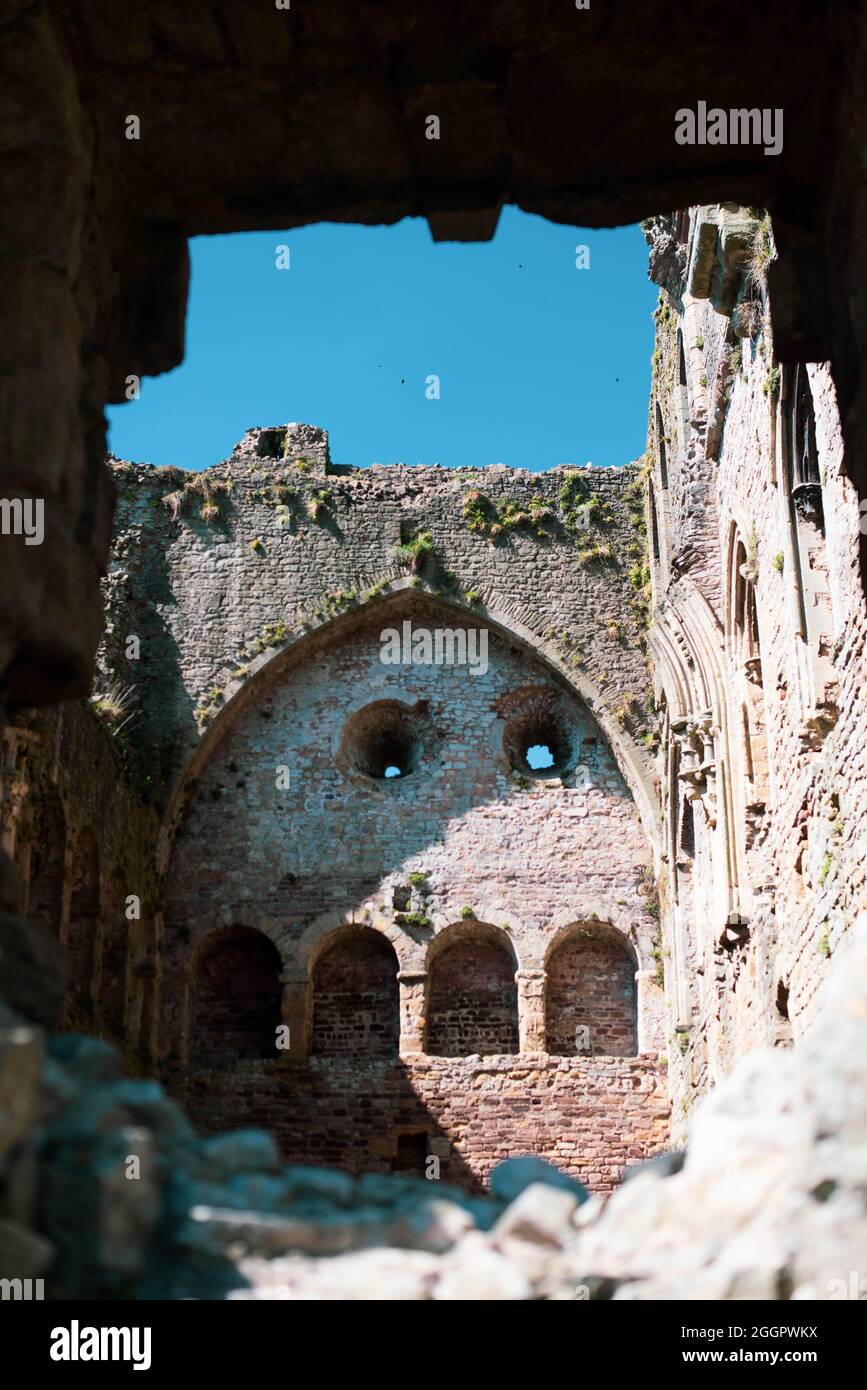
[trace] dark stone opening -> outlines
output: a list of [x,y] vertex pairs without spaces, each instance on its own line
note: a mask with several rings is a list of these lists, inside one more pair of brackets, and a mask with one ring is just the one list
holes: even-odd
[[239,1059],[268,1058],[277,1056],[277,1028],[281,1023],[280,956],[272,941],[255,929],[238,926],[220,931],[206,943],[199,961],[195,979],[190,1042],[190,1058],[199,1066],[228,1065]]
[[341,746],[343,756],[356,771],[376,780],[394,780],[408,776],[417,769],[422,753],[422,721],[424,710],[420,705],[410,707],[395,700],[382,700],[366,706],[351,717],[344,730]]

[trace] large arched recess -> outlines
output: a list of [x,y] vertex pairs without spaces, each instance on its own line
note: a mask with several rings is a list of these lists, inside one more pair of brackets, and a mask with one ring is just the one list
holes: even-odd
[[[252,662],[249,677],[226,688],[224,702],[202,737],[199,746],[178,775],[170,792],[160,831],[158,846],[158,865],[161,872],[167,872],[175,836],[190,791],[225,736],[295,661],[302,659],[325,634],[330,640],[353,627],[360,615],[375,611],[394,622],[408,598],[417,595],[408,577],[390,581],[390,591],[331,619],[307,624],[304,633]],[[656,860],[658,852],[658,809],[650,761],[608,711],[599,688],[584,669],[568,668],[536,633],[496,607],[472,607],[454,598],[423,596],[424,600],[441,608],[445,617],[459,618],[476,626],[481,623],[548,670],[554,681],[585,704],[609,744],[638,811],[645,838]]]

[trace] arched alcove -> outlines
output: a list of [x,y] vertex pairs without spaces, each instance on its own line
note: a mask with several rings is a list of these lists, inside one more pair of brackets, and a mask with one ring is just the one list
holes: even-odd
[[740,731],[742,786],[746,823],[746,848],[750,847],[764,813],[769,794],[768,758],[763,668],[758,603],[755,578],[755,556],[751,552],[757,543],[754,536],[749,549],[735,530],[732,541],[732,569],[730,577],[730,594],[732,607],[731,644],[735,670],[736,687],[731,696],[740,703]]
[[324,943],[313,966],[311,1053],[320,1056],[396,1056],[398,1049],[400,1028],[397,974],[398,962],[394,949],[384,936],[370,928],[358,927],[338,931]]
[[651,528],[651,552],[653,561],[659,563],[660,557],[659,522],[657,509],[656,494],[652,478],[648,478],[649,511]]
[[281,1021],[280,957],[274,944],[262,932],[243,926],[232,926],[219,931],[206,940],[194,964],[193,991],[190,1032],[190,1059],[199,1066],[226,1065],[238,1060],[276,1056],[276,1030]]
[[833,663],[834,625],[829,577],[824,494],[812,388],[807,366],[799,364],[782,368],[780,414],[784,489],[787,517],[795,575],[798,632],[802,640],[801,665],[802,702],[814,748],[838,717],[834,689],[837,678]]
[[568,928],[553,944],[548,954],[546,972],[546,1050],[553,1055],[630,1056],[638,1052],[637,1032],[636,960],[632,949],[624,937],[608,924],[578,923]]
[[511,944],[503,932],[486,924],[465,921],[446,929],[434,942],[430,951],[425,1050],[430,1054],[449,1057],[479,1055],[513,1054],[519,1052],[516,964]]

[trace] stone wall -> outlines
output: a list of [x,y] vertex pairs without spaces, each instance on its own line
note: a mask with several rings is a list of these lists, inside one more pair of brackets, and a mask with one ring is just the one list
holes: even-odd
[[[456,1158],[478,1181],[495,1140],[456,1059],[488,1054],[511,1096],[529,1057],[545,1058],[549,1034],[556,1054],[605,1056],[642,1052],[642,1075],[653,1073],[661,1005],[653,958],[659,948],[647,835],[653,833],[645,648],[646,605],[641,491],[634,470],[557,469],[547,473],[390,467],[358,472],[333,465],[323,430],[291,426],[249,431],[228,460],[201,475],[115,462],[119,499],[116,539],[106,587],[108,626],[99,664],[103,684],[135,683],[135,713],[123,742],[132,767],[149,766],[163,813],[158,861],[162,874],[156,1051],[160,1071],[178,1091],[207,1064],[288,1054],[296,1067],[354,1058],[360,1074],[339,1105],[364,1108],[367,1067],[379,1056],[394,1070],[429,1055],[456,1060],[442,1121]],[[370,1143],[400,1144],[399,1164],[416,1163],[419,1133],[400,1134],[399,1118],[370,1101]],[[270,1120],[295,1158],[307,1155],[298,1102]],[[338,1124],[326,1137],[326,1155],[356,1164],[356,1141]],[[215,1112],[223,1124],[240,1123],[247,1104],[230,1084]],[[606,1182],[627,1150],[613,1130]],[[566,1005],[563,969],[588,985]],[[649,1135],[654,1123],[643,1091],[633,1104]],[[553,1000],[546,976],[549,955],[559,963]],[[430,635],[431,651],[407,647],[417,633]],[[527,759],[530,748],[546,750],[538,769]],[[565,1119],[584,1104],[577,1086]]]
[[[30,931],[53,938],[65,951],[68,979],[62,1014],[55,1007],[63,993],[63,982],[45,976],[45,1019],[104,1036],[126,1048],[132,1066],[141,1069],[151,1054],[158,953],[156,929],[159,898],[156,863],[158,816],[148,799],[147,784],[134,780],[106,723],[89,704],[75,703],[42,713],[21,714],[5,728],[3,739],[3,776],[0,780],[0,820],[3,848],[14,865],[18,913],[30,919]],[[0,952],[0,969],[10,972],[18,968],[13,954]],[[16,981],[3,975],[6,997],[15,999]]]
[[867,618],[858,570],[859,518],[856,491],[847,477],[835,392],[827,364],[790,367],[777,362],[768,293],[776,251],[770,220],[751,209],[693,208],[689,228],[682,227],[682,273],[661,292],[648,442],[650,499],[661,549],[653,568],[654,626],[651,644],[661,725],[659,770],[664,789],[665,834],[661,871],[674,1100],[680,1122],[698,1093],[721,1077],[744,1052],[765,1043],[787,1046],[810,1027],[830,961],[865,902],[864,837],[867,710],[863,679]]
[[[228,1070],[191,1072],[183,1094],[191,1119],[207,1133],[239,1122],[272,1130],[284,1151],[297,1161],[338,1166],[350,1172],[413,1171],[418,1178],[435,1171],[428,1159],[438,1157],[441,1180],[477,1192],[497,1161],[525,1153],[547,1158],[600,1194],[614,1188],[625,1165],[659,1152],[667,1143],[668,1105],[664,1075],[653,1058],[559,1058],[529,1057],[404,1058],[399,1062],[314,1057],[300,1064],[277,1061],[241,1063]],[[418,1136],[415,1161],[408,1166],[403,1156],[412,1136]]]
[[[133,733],[168,788],[199,744],[202,731],[268,660],[338,618],[346,619],[407,584],[439,595],[465,613],[500,622],[574,682],[616,746],[629,741],[630,781],[649,783],[649,760],[640,741],[646,686],[640,577],[632,573],[644,555],[644,517],[635,470],[586,468],[531,473],[526,470],[387,466],[354,471],[330,464],[326,431],[297,425],[248,432],[225,461],[202,473],[114,462],[119,493],[115,540],[105,588],[107,629],[99,660],[102,675],[136,684],[138,709]],[[432,549],[414,557],[399,550],[426,535]]]

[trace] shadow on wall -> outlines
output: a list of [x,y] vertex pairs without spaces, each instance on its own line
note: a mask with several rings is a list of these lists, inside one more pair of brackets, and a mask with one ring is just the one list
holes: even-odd
[[[106,594],[106,627],[97,659],[99,673],[110,687],[119,672],[127,673],[131,667],[124,648],[129,636],[135,635],[148,659],[137,662],[134,701],[135,714],[124,734],[137,775],[138,790],[149,803],[159,805],[176,766],[197,744],[194,700],[184,685],[177,642],[165,615],[178,605],[172,582],[169,547],[166,540],[147,546],[147,563],[137,580],[136,604],[130,605],[130,594],[109,584]],[[191,530],[209,532],[204,523],[190,519]]]

